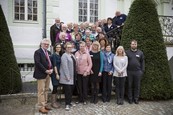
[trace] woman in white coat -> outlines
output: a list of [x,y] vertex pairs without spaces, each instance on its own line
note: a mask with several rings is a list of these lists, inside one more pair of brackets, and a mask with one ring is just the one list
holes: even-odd
[[126,80],[127,72],[128,59],[125,53],[123,46],[119,46],[116,51],[116,55],[114,57],[113,61],[114,71],[113,75],[115,78],[116,91],[117,103],[119,105],[123,105],[124,97],[125,81]]

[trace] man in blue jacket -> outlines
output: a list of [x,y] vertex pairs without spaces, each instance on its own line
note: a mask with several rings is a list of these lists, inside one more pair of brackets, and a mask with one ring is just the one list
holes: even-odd
[[128,17],[124,14],[120,14],[122,13],[120,11],[116,11],[115,16],[113,19],[113,24],[116,26],[120,26],[124,25],[125,20],[126,22],[126,17]]

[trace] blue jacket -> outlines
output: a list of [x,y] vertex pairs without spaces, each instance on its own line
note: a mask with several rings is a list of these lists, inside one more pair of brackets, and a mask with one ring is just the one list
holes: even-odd
[[108,72],[112,72],[113,74],[113,61],[114,55],[111,51],[110,53],[104,52],[103,55],[103,61],[104,59],[103,64],[104,62],[103,66],[104,64],[103,71]]

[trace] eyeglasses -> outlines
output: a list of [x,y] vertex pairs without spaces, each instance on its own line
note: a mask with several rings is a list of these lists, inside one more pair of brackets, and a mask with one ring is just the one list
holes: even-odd
[[60,47],[55,47],[58,48],[62,48]]
[[69,48],[73,48],[71,47],[66,47]]
[[48,44],[44,43],[44,45],[50,45]]

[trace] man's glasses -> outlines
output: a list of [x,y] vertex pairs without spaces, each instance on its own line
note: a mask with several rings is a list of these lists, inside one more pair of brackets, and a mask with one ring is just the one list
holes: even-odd
[[49,45],[50,44],[42,43],[45,45]]

